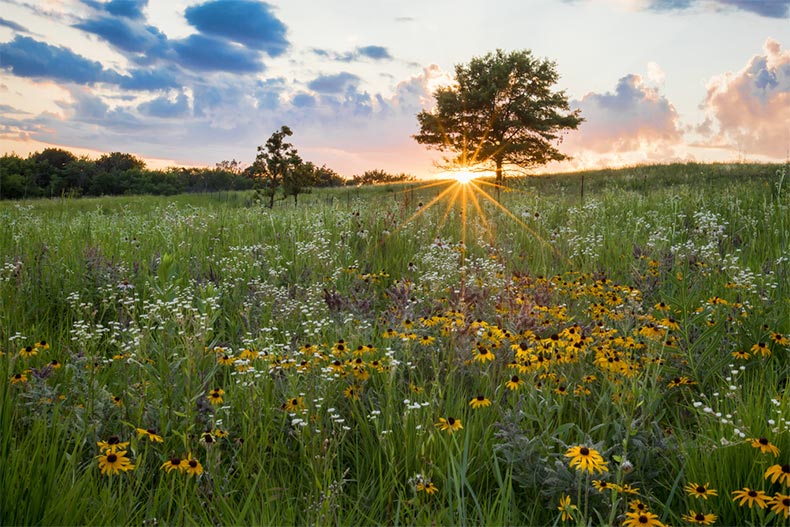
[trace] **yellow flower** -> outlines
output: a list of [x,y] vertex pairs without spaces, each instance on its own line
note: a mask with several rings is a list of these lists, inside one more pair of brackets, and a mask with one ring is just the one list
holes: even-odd
[[138,439],[145,437],[151,442],[159,443],[163,443],[163,438],[157,434],[154,429],[149,429],[135,428],[138,435]]
[[433,482],[429,482],[425,483],[421,482],[416,484],[416,488],[418,492],[421,491],[427,494],[431,495],[437,493],[439,489]]
[[345,388],[344,392],[344,396],[349,399],[355,400],[359,400],[362,390],[362,386],[352,385]]
[[523,383],[523,382],[518,376],[514,375],[506,382],[505,386],[509,389],[513,391],[518,390]]
[[432,344],[435,342],[436,338],[432,336],[425,335],[420,338],[419,343],[424,346],[427,346]]
[[28,378],[26,374],[24,373],[15,373],[10,379],[11,384],[23,384],[27,382],[28,382]]
[[97,442],[97,445],[103,453],[107,453],[116,452],[129,446],[129,442],[121,442],[118,436],[111,436],[105,441],[101,441]]
[[223,403],[223,399],[222,395],[225,393],[223,389],[219,388],[215,388],[210,391],[207,397],[209,401],[212,405],[217,406]]
[[25,347],[20,349],[19,351],[19,355],[24,358],[28,358],[37,355],[38,351],[35,347],[31,346],[27,346]]
[[777,464],[772,466],[767,469],[764,475],[765,479],[771,479],[771,483],[776,483],[778,479],[778,481],[784,486],[790,486],[790,465],[786,464],[782,465]]
[[581,471],[587,471],[591,473],[597,472],[602,473],[608,470],[606,463],[598,452],[585,446],[579,446],[570,447],[564,456],[570,458],[570,466]]
[[733,497],[733,501],[739,501],[739,506],[743,506],[747,503],[750,509],[756,504],[760,508],[766,508],[768,499],[770,499],[764,492],[744,487],[742,490],[732,491]]
[[561,511],[561,519],[563,522],[569,519],[574,521],[573,513],[578,510],[577,506],[571,503],[571,499],[569,495],[564,495],[560,497],[559,503],[558,510]]
[[768,439],[764,437],[756,438],[749,439],[751,446],[755,448],[759,448],[761,451],[761,453],[769,453],[775,456],[779,455],[779,449],[774,445],[770,443]]
[[771,356],[771,350],[765,342],[758,342],[751,347],[750,350],[755,356],[759,355],[767,357]]
[[43,350],[48,350],[50,347],[49,343],[45,340],[42,339],[42,340],[38,342],[34,345],[36,349]]
[[477,361],[483,364],[487,361],[492,361],[496,358],[494,354],[487,348],[483,346],[478,346],[474,355],[473,360]]
[[684,488],[688,495],[693,497],[700,498],[707,500],[709,496],[718,496],[716,489],[709,489],[709,483],[706,482],[705,485],[699,485],[696,483],[688,483]]
[[298,397],[292,398],[283,403],[284,404],[280,407],[287,412],[295,412],[301,410],[305,408],[304,401],[303,397]]
[[657,515],[647,511],[638,512],[638,511],[626,512],[626,520],[622,523],[623,527],[665,527],[658,519]]
[[790,495],[785,495],[780,493],[776,493],[770,500],[769,503],[771,506],[771,510],[777,514],[782,513],[786,520],[790,514]]
[[689,513],[681,516],[684,521],[695,524],[712,525],[716,521],[717,517],[715,514],[705,514],[701,512],[695,512],[694,510],[690,510]]
[[456,419],[452,417],[445,418],[439,418],[439,422],[434,424],[442,431],[446,431],[451,434],[452,433],[463,428],[462,424],[460,419]]
[[167,472],[172,472],[173,470],[182,471],[187,471],[187,463],[183,460],[177,457],[173,457],[161,465],[160,470],[164,470]]
[[191,453],[188,453],[188,456],[185,463],[186,463],[185,470],[188,475],[193,476],[197,476],[203,474],[203,468],[199,461],[195,458],[192,458]]
[[104,453],[104,454],[97,456],[98,464],[102,474],[110,475],[119,473],[125,471],[133,470],[135,467],[126,456],[126,451],[116,451],[112,450]]
[[234,364],[235,358],[231,356],[225,354],[218,356],[217,360],[218,364],[226,366],[230,366]]
[[599,492],[603,492],[606,490],[616,490],[616,485],[610,485],[608,482],[600,480],[592,480],[592,484]]
[[478,395],[478,396],[472,399],[469,404],[473,409],[477,409],[483,407],[487,407],[491,405],[491,401],[482,395]]

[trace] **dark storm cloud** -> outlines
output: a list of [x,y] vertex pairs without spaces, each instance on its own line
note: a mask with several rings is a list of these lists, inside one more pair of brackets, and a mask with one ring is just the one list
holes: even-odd
[[268,3],[245,0],[216,0],[187,8],[185,14],[187,21],[202,33],[230,40],[256,50],[264,51],[271,56],[278,56],[284,53],[290,44],[286,38],[287,27],[272,13],[272,7]]

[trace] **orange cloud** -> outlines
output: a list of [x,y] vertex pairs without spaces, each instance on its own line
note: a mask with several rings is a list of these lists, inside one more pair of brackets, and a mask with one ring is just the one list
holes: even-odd
[[736,73],[729,72],[711,79],[707,85],[707,93],[704,106],[712,125],[708,139],[708,143],[720,145],[749,154],[758,154],[780,159],[785,157],[790,144],[790,50],[783,51],[778,41],[769,38],[764,45],[762,55],[755,55],[744,68]]

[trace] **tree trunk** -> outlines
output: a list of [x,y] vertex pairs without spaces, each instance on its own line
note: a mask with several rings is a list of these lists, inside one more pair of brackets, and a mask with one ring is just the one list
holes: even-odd
[[274,193],[270,193],[270,197],[269,206],[270,209],[273,209],[274,199]]
[[503,161],[500,157],[495,159],[496,165],[496,174],[495,183],[498,185],[502,185],[503,181],[503,171],[502,167]]

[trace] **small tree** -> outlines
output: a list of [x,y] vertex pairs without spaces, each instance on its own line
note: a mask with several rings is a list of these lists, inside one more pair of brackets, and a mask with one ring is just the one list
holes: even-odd
[[299,162],[294,165],[286,174],[283,181],[284,196],[294,196],[294,205],[298,205],[298,194],[304,193],[306,188],[315,185],[317,168],[312,162],[304,162],[299,159]]
[[282,126],[279,131],[273,133],[264,146],[259,146],[252,173],[255,179],[261,183],[264,193],[269,199],[269,208],[273,208],[275,195],[289,172],[301,162],[296,150],[293,145],[285,141],[285,138],[291,136],[292,132],[288,126]]
[[551,90],[559,78],[554,62],[534,58],[529,50],[504,53],[501,49],[481,57],[474,57],[468,65],[456,65],[455,70],[455,85],[439,89],[434,93],[436,108],[432,111],[422,111],[417,116],[421,131],[413,137],[417,142],[439,150],[455,152],[456,156],[448,160],[452,166],[480,165],[495,168],[497,184],[503,180],[503,166],[509,164],[525,168],[544,164],[550,161],[568,159],[555,146],[564,130],[576,129],[583,120],[579,115],[579,110],[570,111],[565,92]]

